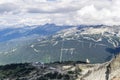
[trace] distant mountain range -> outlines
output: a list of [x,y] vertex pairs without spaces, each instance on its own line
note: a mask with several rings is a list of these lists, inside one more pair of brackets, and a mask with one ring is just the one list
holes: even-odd
[[89,25],[70,26],[58,26],[54,24],[45,24],[45,25],[25,26],[26,27],[16,28],[9,28],[1,29],[0,32],[0,64],[16,63],[23,62],[35,62],[37,61],[49,63],[49,62],[62,61],[84,61],[87,59],[88,59],[92,62],[90,63],[99,63],[104,62],[110,60],[113,56],[119,52],[120,52],[120,30],[119,26],[111,26],[97,25],[93,25],[87,26]]
[[1,36],[0,34],[0,42],[11,40],[24,37],[28,37],[33,35],[36,36],[34,35],[44,36],[48,36],[52,35],[61,30],[66,29],[72,26],[57,26],[54,24],[47,24],[43,25],[38,25],[30,26],[26,26],[19,28],[19,25],[18,28],[11,28],[13,27],[9,28],[1,29],[0,32]]

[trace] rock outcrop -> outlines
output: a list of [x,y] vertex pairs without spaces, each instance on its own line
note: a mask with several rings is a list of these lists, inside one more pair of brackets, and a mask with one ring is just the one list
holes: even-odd
[[90,64],[95,66],[92,67],[92,69],[88,69],[87,73],[83,75],[81,76],[83,76],[89,73],[90,71],[91,73],[90,74],[83,78],[77,80],[120,80],[120,54],[119,54],[114,57],[113,58],[111,61],[101,64]]

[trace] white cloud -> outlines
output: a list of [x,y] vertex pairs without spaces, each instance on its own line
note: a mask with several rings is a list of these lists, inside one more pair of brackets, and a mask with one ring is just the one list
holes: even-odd
[[1,27],[3,25],[8,26],[21,24],[32,25],[39,25],[47,23],[51,23],[67,25],[71,25],[88,24],[98,24],[115,25],[120,25],[120,0],[0,0],[0,23]]

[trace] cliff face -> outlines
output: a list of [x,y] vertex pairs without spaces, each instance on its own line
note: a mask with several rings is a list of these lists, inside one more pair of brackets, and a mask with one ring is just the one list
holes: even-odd
[[0,79],[5,80],[120,80],[120,54],[119,54],[110,61],[105,63],[99,64],[88,64],[84,63],[68,62],[61,63],[57,62],[59,63],[44,64],[37,62],[38,63],[24,64],[15,64],[3,66],[0,66]]
[[109,66],[110,66],[110,79],[113,80],[120,80],[120,54],[118,54],[111,62]]
[[83,78],[85,79],[79,79],[82,80],[120,80],[120,54],[116,55],[111,61],[101,64],[97,65],[98,64],[93,64],[94,66],[90,71],[92,72],[86,77]]

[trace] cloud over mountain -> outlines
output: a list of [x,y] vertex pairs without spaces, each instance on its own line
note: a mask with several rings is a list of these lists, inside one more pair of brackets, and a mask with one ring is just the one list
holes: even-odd
[[63,25],[64,24],[71,25],[88,24],[98,24],[115,25],[119,25],[120,23],[120,4],[120,0],[0,0],[0,25],[4,25],[7,26],[20,24],[31,25],[39,24],[52,23]]

